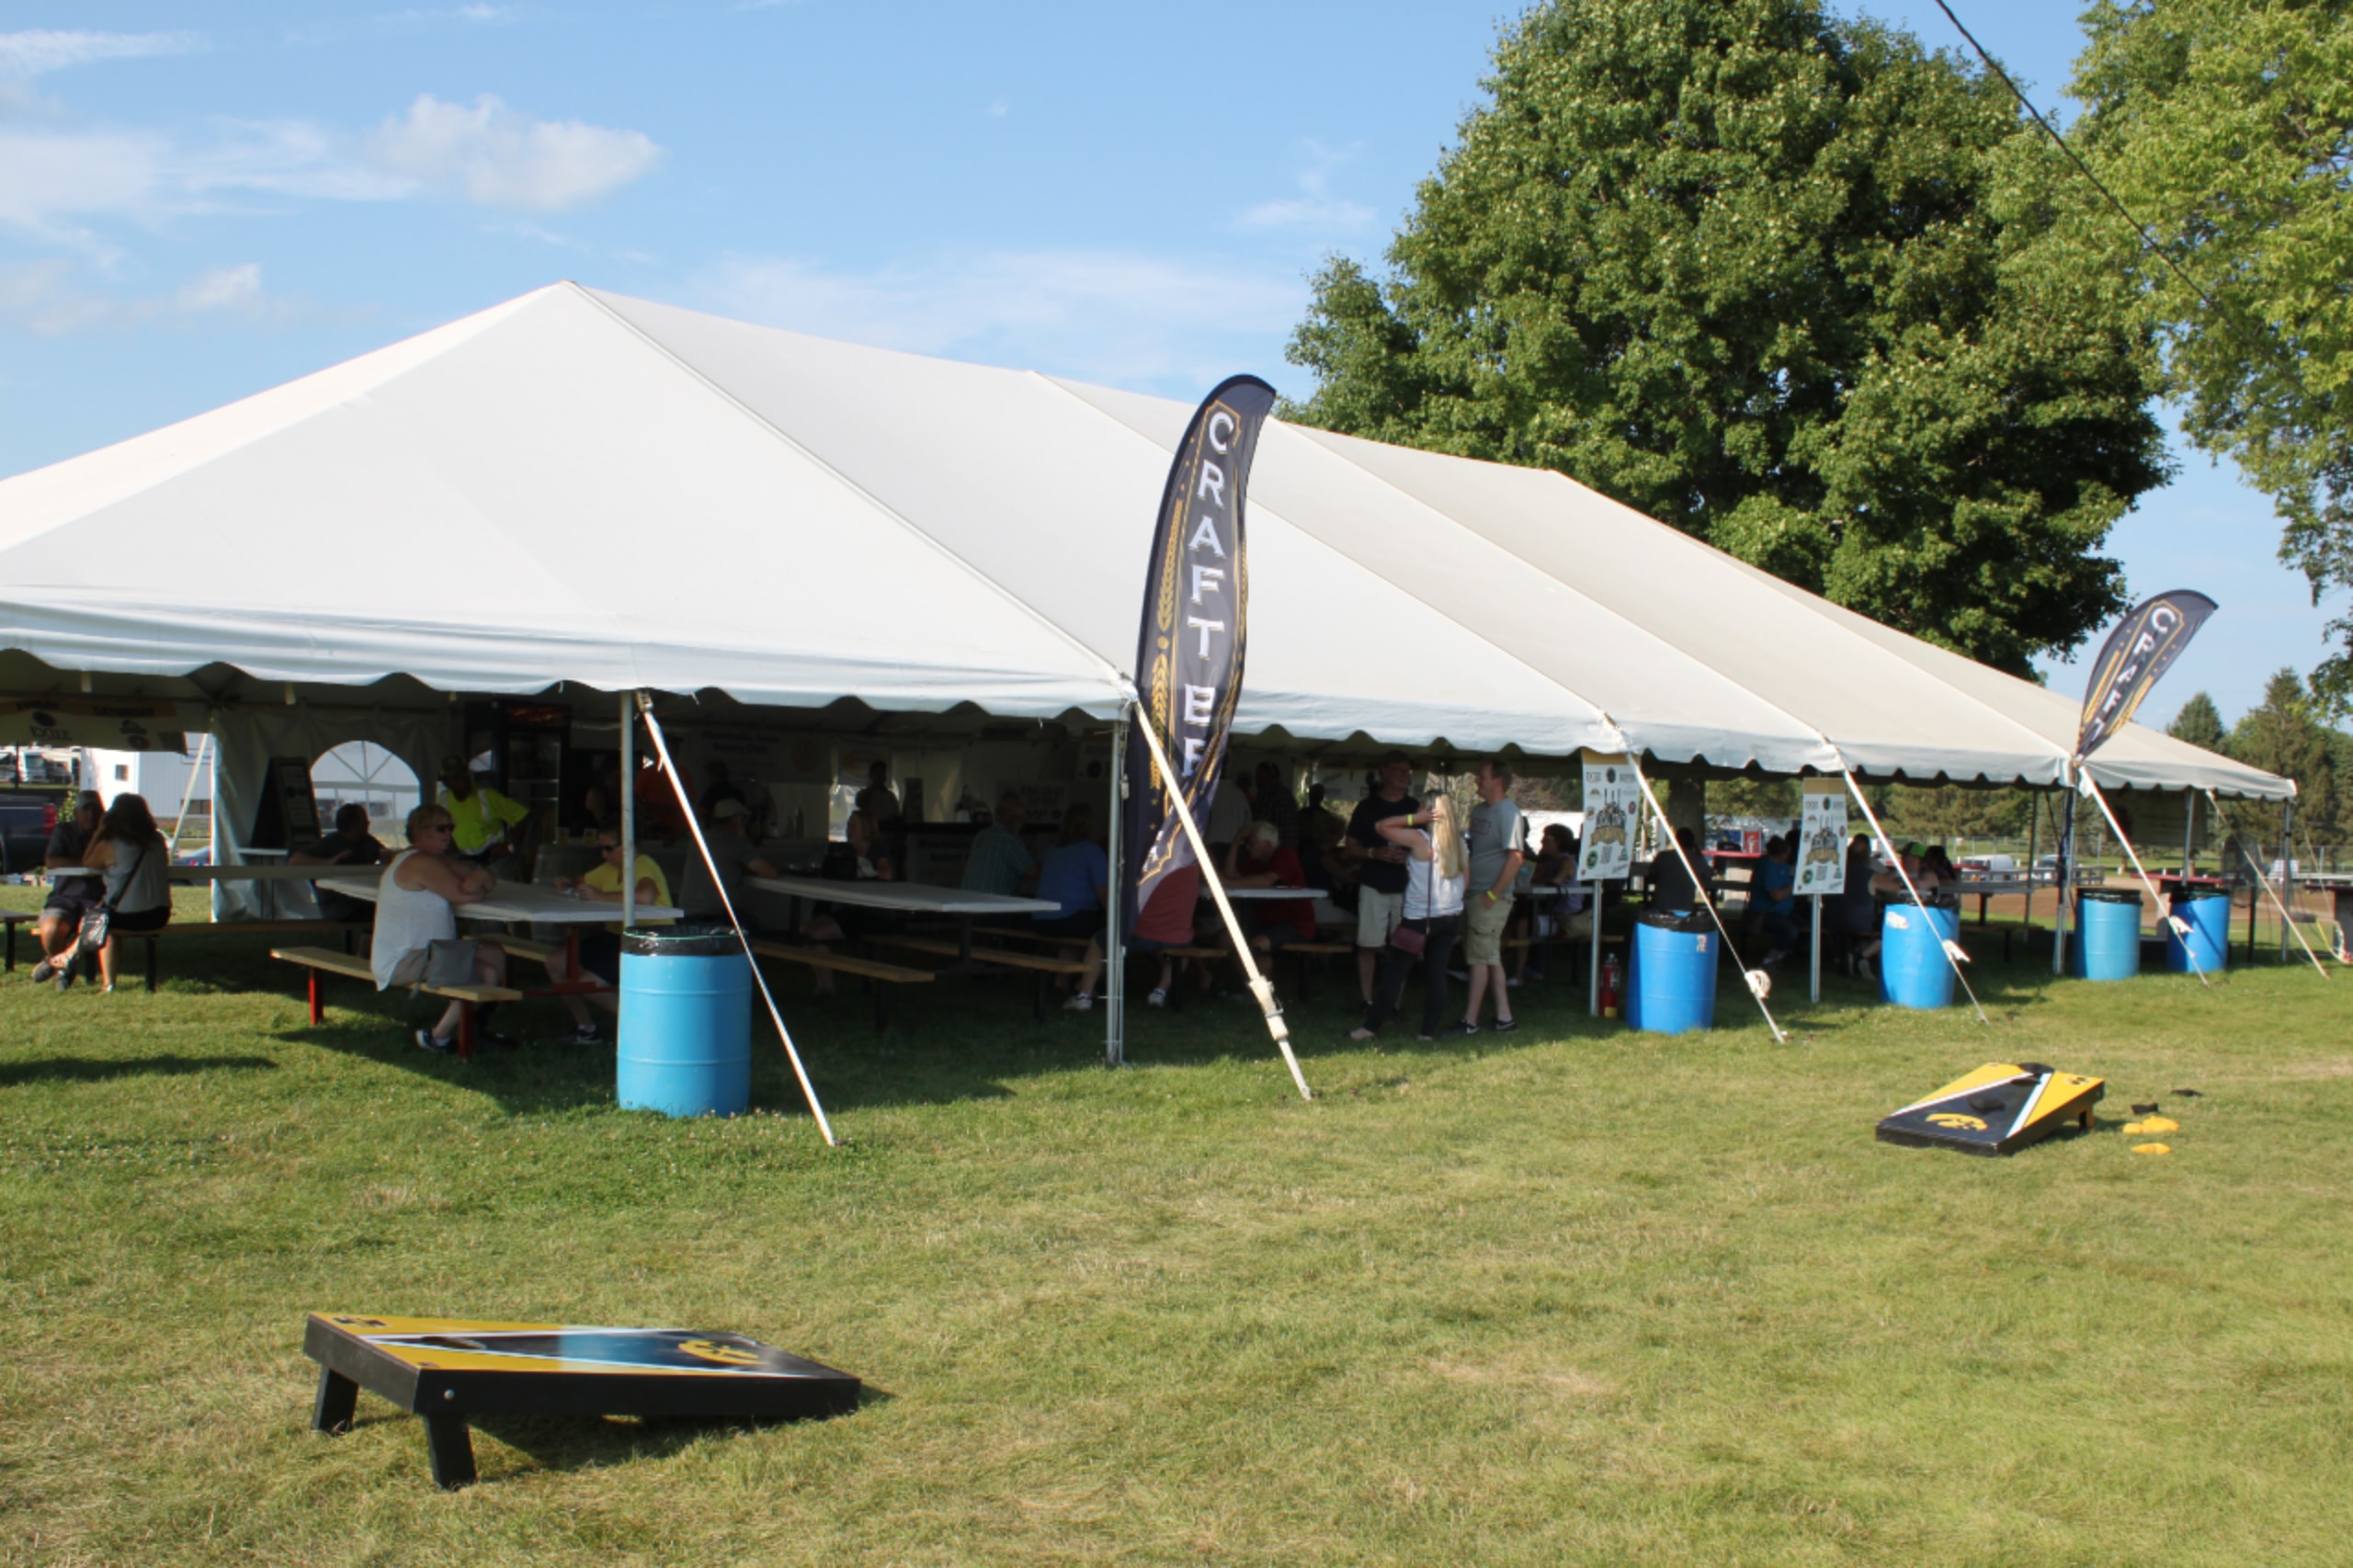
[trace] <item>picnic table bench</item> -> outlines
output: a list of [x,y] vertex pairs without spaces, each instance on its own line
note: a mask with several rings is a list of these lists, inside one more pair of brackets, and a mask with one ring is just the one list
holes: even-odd
[[1085,974],[1086,967],[1084,961],[1006,948],[983,948],[941,939],[903,936],[883,936],[873,938],[875,945],[949,957],[963,962],[988,964],[1032,971],[1038,976],[1034,1009],[1036,1017],[1044,1018],[1049,978],[1057,975],[1074,977]]
[[[310,1021],[313,1026],[324,1021],[319,976],[325,972],[376,983],[369,959],[316,948],[273,949],[270,957],[305,968]],[[458,1053],[460,1060],[472,1060],[474,1047],[474,1006],[482,1004],[521,1000],[521,991],[479,983],[436,985],[420,983],[404,989],[458,1001],[460,1005]]]
[[886,1027],[889,988],[894,984],[931,983],[937,972],[818,949],[813,947],[765,939],[752,939],[748,945],[754,955],[798,963],[814,970],[847,973],[867,980],[872,986],[875,1002],[875,1028],[880,1034]]
[[[145,989],[152,994],[158,988],[157,942],[162,939],[180,940],[205,935],[287,936],[291,935],[342,936],[346,954],[354,951],[358,937],[372,929],[365,924],[308,920],[294,920],[172,923],[153,931],[116,931],[121,940],[139,940],[144,944],[143,977]],[[16,941],[17,926],[38,921],[40,912],[0,912],[0,923],[6,923],[5,971],[12,972],[17,964]]]

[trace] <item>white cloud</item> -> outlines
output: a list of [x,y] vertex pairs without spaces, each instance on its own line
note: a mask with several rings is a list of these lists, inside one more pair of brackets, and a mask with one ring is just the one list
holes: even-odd
[[78,30],[37,30],[0,33],[0,76],[27,77],[104,60],[179,54],[204,48],[202,36],[189,32],[121,33]]
[[204,142],[183,141],[144,130],[72,130],[0,123],[0,226],[93,251],[102,248],[88,225],[109,217],[152,226],[176,217],[228,210],[256,197],[370,202],[446,192],[486,207],[548,212],[583,205],[643,175],[659,164],[663,151],[641,132],[528,119],[489,97],[469,108],[426,96],[364,140],[303,120],[217,121]]
[[428,94],[420,96],[404,115],[388,119],[369,140],[367,155],[374,165],[421,188],[456,192],[475,205],[553,212],[595,199],[654,170],[664,151],[642,132],[565,121],[533,120],[515,112],[494,96],[481,96],[471,108],[442,101]]
[[1236,217],[1233,227],[1246,232],[1279,229],[1347,230],[1360,228],[1375,216],[1370,208],[1332,196],[1328,188],[1331,174],[1353,155],[1354,149],[1334,150],[1310,141],[1304,144],[1309,162],[1296,177],[1301,195],[1252,205]]
[[58,335],[87,329],[192,325],[203,319],[285,320],[313,313],[307,306],[267,293],[257,262],[209,269],[166,295],[124,298],[92,290],[80,281],[72,264],[61,258],[0,267],[0,324],[14,324],[41,335]]
[[790,258],[728,256],[695,281],[701,302],[732,314],[816,335],[890,347],[1033,368],[1121,385],[1159,389],[1195,386],[1276,351],[1306,305],[1304,282],[1210,262],[1118,251],[979,252],[857,273]]

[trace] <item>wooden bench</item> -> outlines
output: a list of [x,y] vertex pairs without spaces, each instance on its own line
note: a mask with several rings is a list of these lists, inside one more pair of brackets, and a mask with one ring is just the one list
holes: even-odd
[[[154,931],[116,933],[122,939],[144,942],[144,982],[146,990],[153,993],[157,987],[156,943],[159,938],[225,934],[278,936],[342,934],[346,954],[353,952],[357,937],[373,930],[371,925],[313,920],[279,920],[240,922],[194,922],[169,924]],[[6,925],[5,970],[12,972],[17,965],[16,940],[17,926],[37,922],[40,912],[0,911],[0,922]]]
[[812,969],[856,975],[870,982],[875,997],[875,1027],[879,1035],[886,1027],[889,988],[894,984],[932,983],[936,972],[804,946],[755,938],[748,945],[755,955],[801,964]]
[[[324,1021],[319,975],[334,973],[374,983],[375,977],[369,960],[324,949],[272,949],[270,957],[306,968],[310,1021],[313,1026]],[[459,1059],[471,1061],[474,1048],[474,1008],[477,1005],[521,1000],[521,992],[481,983],[431,985],[421,983],[405,988],[460,1002]]]
[[[968,955],[972,961],[1032,971],[1038,976],[1033,1013],[1040,1020],[1045,1017],[1050,976],[1079,977],[1086,971],[1085,960],[1056,958],[1048,955],[999,948],[973,947]],[[922,937],[894,936],[875,937],[876,945],[953,958],[967,957],[957,942]]]

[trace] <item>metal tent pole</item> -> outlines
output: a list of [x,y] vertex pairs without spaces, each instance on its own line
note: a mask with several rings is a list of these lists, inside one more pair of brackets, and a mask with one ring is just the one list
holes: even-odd
[[621,870],[621,923],[625,931],[633,925],[636,847],[634,799],[635,790],[635,757],[634,754],[635,693],[625,691],[619,695],[620,731],[620,734],[621,840],[623,858]]
[[2074,879],[2075,835],[2074,829],[2075,797],[2072,782],[2060,827],[2057,877],[2058,905],[2054,937],[2053,974],[2064,975],[2071,906],[2071,894]]
[[1821,993],[1823,894],[1816,892],[1813,896],[1810,973],[1810,1000],[1818,1004]]
[[1108,881],[1104,951],[1105,1053],[1107,1065],[1119,1066],[1124,1062],[1124,968],[1122,838],[1125,754],[1127,723],[1123,710],[1111,729],[1108,823],[1107,833]]
[[2282,926],[2279,937],[2279,958],[2283,964],[2287,961],[2290,932],[2295,898],[2295,862],[2292,835],[2293,800],[2282,801],[2281,885],[2281,904]]
[[2030,929],[2032,919],[2032,903],[2034,895],[2034,875],[2038,861],[2040,820],[2046,801],[2040,791],[2029,794],[2029,835],[2023,878],[2025,892],[2022,926]]

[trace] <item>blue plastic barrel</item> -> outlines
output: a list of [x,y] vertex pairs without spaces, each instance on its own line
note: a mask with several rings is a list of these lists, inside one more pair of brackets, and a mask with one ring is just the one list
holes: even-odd
[[2094,981],[2120,981],[2131,978],[2139,972],[2143,900],[2139,889],[2086,889],[2079,892],[2073,966],[2077,976]]
[[2191,927],[2187,939],[2167,926],[2165,935],[2165,966],[2172,972],[2217,972],[2227,967],[2228,930],[2233,903],[2227,891],[2177,891],[2170,899],[2170,914]]
[[1888,905],[1882,918],[1882,944],[1878,961],[1881,999],[1894,1006],[1923,1010],[1939,1009],[1951,1005],[1955,972],[1941,943],[1959,937],[1960,915],[1956,904],[1924,906],[1906,902]]
[[634,928],[623,936],[620,977],[617,1080],[619,1104],[625,1108],[655,1110],[676,1117],[740,1114],[749,1108],[751,976],[748,960],[733,931],[700,925]]
[[1710,918],[1703,913],[1644,912],[1638,914],[1631,945],[1625,1018],[1634,1029],[1671,1035],[1711,1027],[1721,942]]

